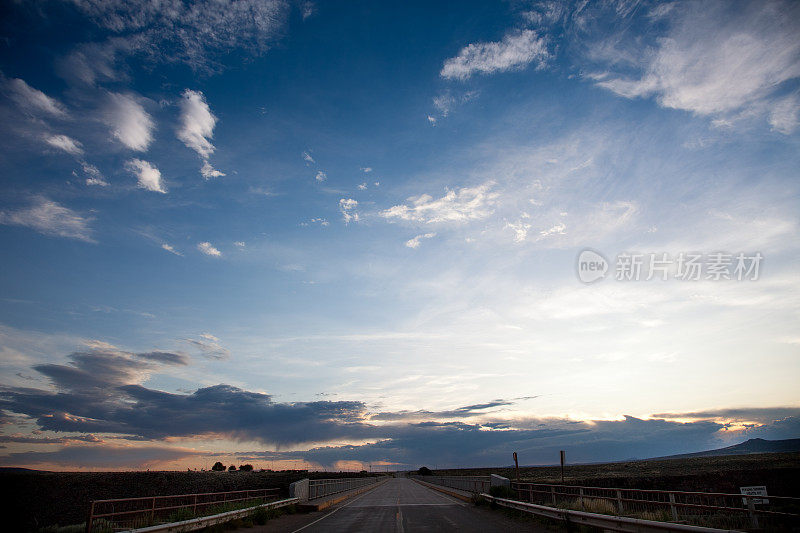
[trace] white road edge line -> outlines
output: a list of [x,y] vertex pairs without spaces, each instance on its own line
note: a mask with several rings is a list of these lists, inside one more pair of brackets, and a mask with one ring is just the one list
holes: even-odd
[[427,489],[439,496],[445,499],[452,501],[454,504],[467,507],[469,504],[463,501],[449,495],[445,493],[432,488],[425,485],[421,485],[422,487]]
[[[371,490],[368,490],[346,504],[342,506],[335,509],[329,513],[310,523],[300,528],[293,531],[292,533],[296,533],[301,531],[321,521],[353,503],[371,492]],[[374,488],[375,488],[379,485],[376,484]]]

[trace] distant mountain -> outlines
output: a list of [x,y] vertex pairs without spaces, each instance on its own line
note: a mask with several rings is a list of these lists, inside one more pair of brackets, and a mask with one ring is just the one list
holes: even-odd
[[796,439],[774,440],[767,440],[759,438],[754,438],[739,444],[723,448],[699,452],[658,457],[652,459],[671,459],[697,457],[724,456],[725,455],[742,455],[764,453],[800,452],[800,438]]
[[38,470],[25,468],[15,467],[0,467],[0,473],[31,473],[48,472],[46,471]]

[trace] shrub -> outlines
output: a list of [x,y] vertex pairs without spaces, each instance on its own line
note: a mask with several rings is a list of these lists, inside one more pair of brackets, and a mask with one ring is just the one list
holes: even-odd
[[229,472],[237,470],[235,465],[230,465],[228,468],[228,470]]
[[218,461],[212,466],[212,470],[215,471],[223,471],[226,469],[225,465]]
[[253,466],[250,464],[243,464],[245,465],[240,465],[239,470],[240,471],[246,471],[250,472],[253,471]]
[[418,475],[424,476],[428,476],[432,475],[433,472],[427,467],[426,466],[422,466],[417,470]]

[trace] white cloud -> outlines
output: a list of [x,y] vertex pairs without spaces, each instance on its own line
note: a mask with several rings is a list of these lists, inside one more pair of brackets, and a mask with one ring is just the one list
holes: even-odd
[[231,354],[229,350],[220,344],[220,339],[213,335],[208,333],[203,333],[199,335],[200,339],[185,339],[186,342],[200,351],[203,356],[213,359],[223,360],[229,358]]
[[203,161],[203,165],[201,169],[201,175],[206,179],[223,176],[225,174],[213,168],[208,160],[215,150],[214,146],[211,142],[217,119],[210,110],[202,92],[186,89],[183,93],[179,104],[181,109],[180,126],[177,132],[177,137],[189,148],[195,151]]
[[310,17],[315,13],[315,6],[313,2],[307,1],[302,4],[301,10],[302,8],[302,15],[303,21]]
[[374,170],[370,167],[361,167],[361,170],[365,173],[369,173],[373,171]]
[[325,172],[319,170],[316,174],[315,178],[317,182],[323,182],[327,180],[327,176]]
[[116,93],[109,93],[107,102],[103,117],[105,122],[110,128],[113,136],[129,149],[140,151],[146,151],[153,139],[152,134],[154,123],[151,117],[133,95],[127,95]]
[[308,222],[303,222],[299,224],[302,226],[308,226],[313,224],[317,224],[323,227],[325,227],[329,226],[329,222],[325,219],[323,218],[318,217],[310,219]]
[[92,73],[95,57],[111,56],[110,63],[115,52],[136,53],[154,61],[167,62],[181,61],[196,70],[212,71],[219,68],[218,55],[235,49],[244,54],[258,55],[266,51],[280,35],[291,6],[283,0],[200,0],[189,3],[177,1],[124,1],[120,0],[98,1],[77,0],[70,3],[87,16],[98,26],[116,35],[99,46],[88,55],[81,65],[87,72],[80,73],[93,81],[96,76]]
[[83,154],[82,144],[78,141],[68,136],[61,134],[57,134],[55,135],[46,135],[44,139],[46,143],[53,147],[61,150],[67,153],[78,156]]
[[196,152],[205,160],[214,152],[215,148],[210,140],[213,136],[213,132],[217,119],[211,112],[206,102],[202,92],[186,89],[180,101],[181,115],[181,125],[177,133],[178,138],[188,147]]
[[339,200],[339,208],[344,220],[347,225],[350,221],[359,222],[359,213],[355,211],[358,205],[357,201],[353,199],[343,199],[345,198]]
[[514,242],[519,243],[524,242],[527,238],[528,232],[532,226],[531,224],[520,220],[512,224],[511,222],[506,223],[505,228],[514,231]]
[[558,223],[550,228],[540,231],[540,235],[543,237],[547,237],[553,235],[562,235],[566,234],[566,225],[563,223]]
[[616,73],[611,63],[607,72],[591,75],[598,85],[626,98],[653,97],[664,107],[689,111],[701,115],[716,117],[726,124],[741,117],[768,114],[770,123],[778,131],[789,134],[796,126],[797,101],[776,99],[774,94],[781,85],[800,76],[800,19],[797,6],[782,2],[769,2],[746,4],[743,10],[724,2],[685,2],[680,9],[671,10],[666,16],[670,23],[668,32],[639,57],[632,60],[641,75],[632,77]]
[[167,243],[162,243],[161,248],[175,255],[179,256],[183,256],[183,254],[175,249],[173,246]]
[[430,124],[435,127],[437,122],[437,119],[434,117],[430,115],[427,115],[427,119]]
[[418,235],[409,240],[405,242],[405,246],[414,249],[418,248],[422,239],[429,239],[435,237],[437,233],[427,233],[425,234]]
[[304,151],[302,154],[302,159],[308,163],[314,163],[315,161],[308,151]]
[[234,245],[240,248],[244,248],[246,247],[246,243],[242,241],[236,241],[235,240]]
[[137,176],[139,187],[155,192],[164,193],[168,192],[164,188],[161,179],[161,172],[149,162],[139,159],[131,159],[126,164],[126,169]]
[[469,91],[459,95],[455,95],[449,89],[433,98],[433,105],[440,113],[442,117],[447,117],[452,110],[456,107],[466,103],[478,96],[478,91]]
[[92,236],[92,231],[89,225],[92,218],[82,216],[58,203],[39,196],[30,207],[13,211],[0,211],[0,224],[22,226],[31,228],[43,234],[70,238],[90,242],[95,242]]
[[366,190],[368,188],[366,182],[359,184],[358,187],[359,190]]
[[202,253],[206,255],[218,257],[223,254],[209,242],[202,242],[197,245],[198,250],[202,252]]
[[408,199],[409,205],[397,205],[381,212],[381,216],[388,219],[398,218],[402,220],[429,223],[454,222],[462,223],[487,217],[493,212],[492,207],[499,195],[492,191],[493,182],[488,182],[475,187],[467,187],[456,190],[447,190],[446,195],[438,199],[426,194]]
[[796,93],[790,96],[777,101],[769,113],[768,121],[774,130],[787,135],[795,131],[800,123],[800,102]]
[[65,117],[67,114],[65,107],[57,100],[36,89],[31,87],[23,79],[13,79],[7,82],[7,86],[11,97],[20,107],[32,112],[40,112],[57,117]]
[[83,171],[87,177],[85,183],[90,186],[94,185],[104,187],[110,185],[105,180],[102,174],[97,167],[86,162],[81,162],[81,164]]
[[201,170],[201,175],[206,179],[208,179],[225,176],[226,174],[220,171],[215,169],[208,161],[204,161]]
[[535,61],[538,67],[543,67],[550,56],[547,50],[546,39],[531,30],[525,30],[515,34],[508,34],[499,42],[482,42],[470,44],[462,49],[457,56],[446,60],[440,73],[442,78],[464,80],[476,73],[487,74],[522,68]]

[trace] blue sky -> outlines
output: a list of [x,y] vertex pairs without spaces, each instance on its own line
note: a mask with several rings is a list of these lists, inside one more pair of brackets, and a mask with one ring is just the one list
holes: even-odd
[[[798,189],[800,105],[800,12],[793,2],[538,2],[410,3],[210,1],[193,3],[72,0],[8,3],[3,8],[0,50],[1,167],[0,238],[4,258],[0,289],[2,463],[47,468],[180,468],[209,465],[218,459],[358,469],[364,464],[506,465],[515,449],[526,463],[551,463],[563,448],[576,460],[601,461],[696,451],[753,437],[800,437],[798,396]],[[686,281],[660,280],[580,282],[575,258],[588,247],[612,262],[620,254],[762,255],[758,279]]]

